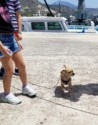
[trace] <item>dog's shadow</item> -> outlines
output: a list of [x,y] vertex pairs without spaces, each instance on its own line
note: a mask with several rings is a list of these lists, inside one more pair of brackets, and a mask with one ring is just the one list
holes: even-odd
[[79,98],[83,95],[81,94],[85,94],[97,96],[98,94],[98,83],[88,83],[90,84],[83,85],[79,84],[81,85],[73,85],[72,92],[70,96],[69,94],[65,92],[66,93],[62,93],[60,85],[59,87],[58,85],[55,89],[54,94],[55,92],[55,97],[67,99],[71,101],[75,102],[79,101]]

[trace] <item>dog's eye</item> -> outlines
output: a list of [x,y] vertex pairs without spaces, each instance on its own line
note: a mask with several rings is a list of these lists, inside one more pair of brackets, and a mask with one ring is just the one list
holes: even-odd
[[72,71],[68,72],[68,73],[72,73],[70,72]]

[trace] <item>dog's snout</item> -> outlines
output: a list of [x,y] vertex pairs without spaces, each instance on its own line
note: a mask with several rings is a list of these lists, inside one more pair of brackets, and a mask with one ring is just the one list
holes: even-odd
[[73,73],[73,77],[75,74],[76,73]]

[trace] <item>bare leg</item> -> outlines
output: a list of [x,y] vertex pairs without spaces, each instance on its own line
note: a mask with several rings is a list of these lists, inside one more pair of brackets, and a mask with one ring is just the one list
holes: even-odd
[[12,58],[14,59],[12,60],[16,63],[15,64],[19,70],[19,75],[23,85],[26,85],[27,83],[27,77],[26,68],[23,57],[21,51],[19,51],[15,53]]
[[1,62],[5,70],[4,76],[3,79],[4,92],[6,93],[10,93],[11,79],[12,79],[13,71],[13,67],[12,58],[9,58],[5,57],[1,59]]
[[19,75],[22,82],[23,88],[22,89],[22,93],[25,95],[27,95],[31,97],[36,97],[37,92],[32,89],[28,84],[27,79],[26,67],[24,61],[21,51],[16,52],[13,56],[13,60],[18,68],[19,70]]

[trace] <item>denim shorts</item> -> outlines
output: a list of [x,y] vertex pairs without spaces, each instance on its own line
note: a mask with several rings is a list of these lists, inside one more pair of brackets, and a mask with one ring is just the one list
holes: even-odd
[[[15,39],[14,35],[12,34],[0,34],[0,40],[4,46],[11,50],[12,53],[10,54],[14,54],[16,52],[20,51],[20,49],[16,40]],[[0,51],[0,58],[3,58],[4,56]]]

